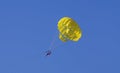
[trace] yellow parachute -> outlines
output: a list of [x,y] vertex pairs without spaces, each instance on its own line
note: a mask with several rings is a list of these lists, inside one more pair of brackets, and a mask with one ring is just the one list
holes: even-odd
[[72,18],[68,17],[64,17],[60,19],[58,23],[59,37],[59,39],[63,41],[64,42],[68,41],[69,40],[73,41],[77,41],[81,38],[82,34],[81,30],[79,26]]

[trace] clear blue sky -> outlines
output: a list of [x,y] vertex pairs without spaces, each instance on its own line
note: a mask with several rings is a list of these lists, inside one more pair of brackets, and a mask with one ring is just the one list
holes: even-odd
[[[0,73],[120,73],[120,1],[118,0],[0,0]],[[48,49],[51,42],[54,36],[58,34],[56,33],[57,29],[57,23],[59,19],[64,16],[68,16],[74,19],[80,26],[83,32],[83,35],[81,40],[76,43],[69,42],[55,49],[50,57],[44,57],[44,51]],[[55,44],[60,43],[62,43],[58,40],[57,39]]]

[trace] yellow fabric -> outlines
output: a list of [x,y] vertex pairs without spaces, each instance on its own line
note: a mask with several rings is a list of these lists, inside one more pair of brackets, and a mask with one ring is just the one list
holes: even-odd
[[82,34],[81,30],[78,24],[71,18],[67,17],[64,17],[60,19],[58,23],[58,29],[60,34],[59,35],[59,39],[63,41],[64,42],[68,41],[66,40],[77,41],[81,38]]

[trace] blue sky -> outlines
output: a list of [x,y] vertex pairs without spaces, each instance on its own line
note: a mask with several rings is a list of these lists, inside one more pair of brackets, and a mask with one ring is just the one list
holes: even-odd
[[[15,0],[1,0],[0,3],[0,73],[120,73],[120,52],[119,54],[120,48],[120,19],[120,1],[118,0],[19,0],[21,1]],[[65,17],[63,16],[68,16],[74,19],[78,23],[82,30],[83,34],[82,39],[77,42],[68,42],[61,46],[56,48],[52,51],[52,55],[48,57],[44,57],[44,51],[48,50],[53,37],[58,35],[57,30],[57,23],[61,17]],[[55,42],[55,45],[58,45],[62,43],[58,38]]]

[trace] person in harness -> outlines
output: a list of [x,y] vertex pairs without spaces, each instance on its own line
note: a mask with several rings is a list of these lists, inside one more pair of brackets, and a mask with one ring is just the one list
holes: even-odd
[[47,54],[44,56],[50,56],[52,52],[49,50],[45,52]]

